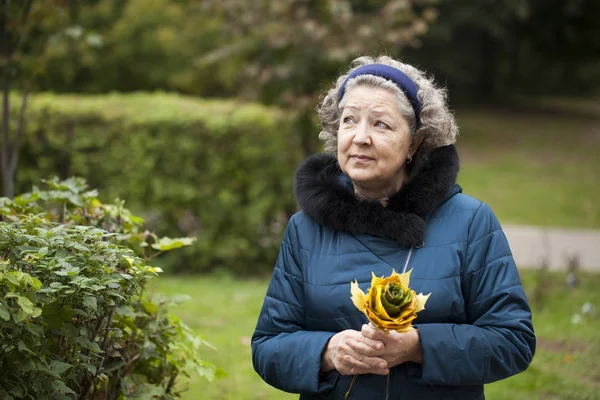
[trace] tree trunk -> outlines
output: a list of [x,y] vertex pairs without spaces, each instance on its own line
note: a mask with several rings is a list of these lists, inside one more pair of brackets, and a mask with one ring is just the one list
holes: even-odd
[[4,68],[3,85],[2,128],[2,145],[1,158],[3,191],[3,195],[10,198],[14,197],[14,173],[11,172],[9,156],[10,158],[9,147],[10,149],[9,132],[9,125],[10,111],[9,96],[10,82],[6,65]]
[[[10,98],[12,55],[15,50],[15,46],[18,47],[19,40],[15,41],[15,37],[10,37],[6,19],[9,14],[8,9],[8,0],[1,0],[0,29],[0,50],[2,70],[2,114],[0,164],[2,171],[2,183],[3,195],[12,199],[15,194],[15,181],[19,155],[20,139],[24,129],[25,121],[25,115],[30,87],[31,87],[33,78],[23,86],[22,100],[18,118],[17,125],[14,137],[12,142],[10,136]],[[21,24],[25,24],[30,12],[33,0],[28,0],[23,6],[21,18]]]
[[2,13],[0,16],[0,52],[2,59],[2,111],[1,144],[1,153],[0,151],[2,173],[3,191],[3,195],[12,198],[14,194],[14,174],[11,174],[10,167],[10,155],[9,151],[10,147],[9,135],[10,103],[9,95],[10,89],[10,75],[9,68],[10,52],[8,40],[8,33],[5,19],[8,14],[8,7],[7,0],[2,0]]

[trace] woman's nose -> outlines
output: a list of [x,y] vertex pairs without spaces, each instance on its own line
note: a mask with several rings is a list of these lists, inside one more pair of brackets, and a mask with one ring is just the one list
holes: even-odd
[[356,127],[355,134],[353,139],[353,143],[357,145],[367,145],[371,144],[371,140],[368,127],[366,123],[361,123]]

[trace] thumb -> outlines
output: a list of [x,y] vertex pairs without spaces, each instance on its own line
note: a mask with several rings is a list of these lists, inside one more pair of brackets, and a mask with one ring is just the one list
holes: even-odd
[[391,330],[389,333],[389,337],[392,339],[396,340],[400,337],[400,333],[394,330]]

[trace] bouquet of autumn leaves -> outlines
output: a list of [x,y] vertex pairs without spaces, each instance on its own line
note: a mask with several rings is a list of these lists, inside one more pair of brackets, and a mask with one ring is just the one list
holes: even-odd
[[[373,326],[387,333],[391,331],[404,332],[414,329],[411,322],[417,317],[418,312],[424,309],[430,295],[417,294],[409,286],[412,269],[407,272],[399,274],[394,270],[388,278],[379,278],[372,273],[371,287],[365,294],[359,287],[357,281],[351,282],[351,298],[355,306],[366,315]],[[347,399],[357,378],[356,374],[345,397]]]
[[357,280],[351,283],[351,298],[355,306],[366,315],[370,322],[377,328],[384,331],[394,330],[398,332],[405,332],[412,329],[412,321],[417,317],[416,313],[424,309],[426,302],[431,294],[425,295],[421,294],[417,295],[414,290],[409,288],[411,270],[399,275],[394,269],[390,277],[384,278],[378,278],[372,273],[371,287],[366,294],[359,288]]

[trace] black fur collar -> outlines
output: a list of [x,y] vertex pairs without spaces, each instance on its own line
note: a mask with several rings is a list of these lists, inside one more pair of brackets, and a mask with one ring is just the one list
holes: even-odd
[[390,197],[387,207],[382,206],[379,202],[356,199],[352,186],[344,184],[344,180],[335,157],[330,154],[317,154],[308,158],[296,171],[295,194],[300,208],[319,223],[332,229],[354,233],[362,233],[386,237],[408,247],[422,245],[426,228],[425,217],[434,212],[437,207],[447,199],[450,189],[455,183],[459,168],[458,156],[454,146],[450,145],[438,148],[428,153],[420,150],[415,156],[409,174],[409,179],[396,194]]

